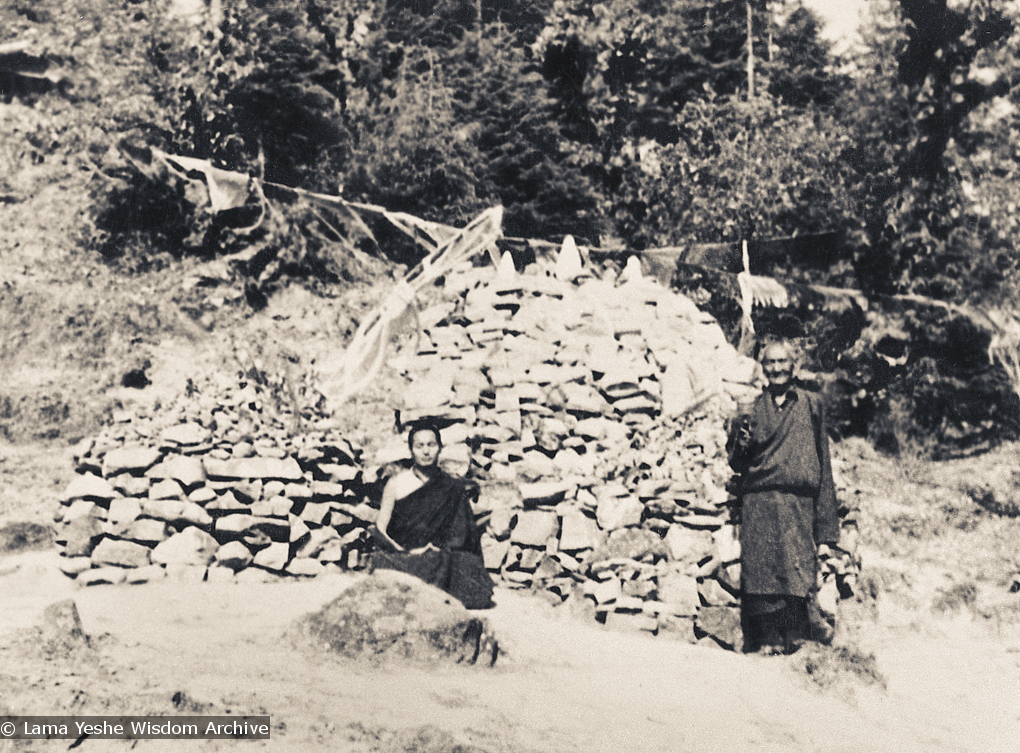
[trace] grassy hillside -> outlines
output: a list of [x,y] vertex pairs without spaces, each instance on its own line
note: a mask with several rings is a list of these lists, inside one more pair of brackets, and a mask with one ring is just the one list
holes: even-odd
[[91,218],[108,179],[97,169],[124,138],[141,136],[159,126],[160,110],[148,85],[158,44],[149,15],[161,12],[162,2],[54,1],[9,4],[0,9],[0,43],[28,41],[27,54],[47,60],[50,72],[65,82],[48,93],[5,92],[8,100],[0,103],[0,281],[0,437],[15,441],[50,440],[72,442],[112,419],[117,411],[158,403],[162,395],[181,389],[202,370],[247,369],[252,361],[286,358],[303,363],[343,341],[352,325],[348,312],[366,304],[339,296],[371,297],[370,286],[328,285],[282,292],[271,308],[256,315],[245,299],[243,283],[236,271],[211,259],[177,258],[166,250],[105,261],[98,251]]

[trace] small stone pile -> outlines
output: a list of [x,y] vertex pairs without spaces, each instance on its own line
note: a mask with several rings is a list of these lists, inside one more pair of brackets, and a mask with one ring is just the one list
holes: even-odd
[[[483,544],[486,566],[510,587],[539,589],[556,601],[571,600],[610,626],[674,635],[693,642],[701,638],[731,648],[742,645],[737,594],[740,586],[740,550],[725,486],[732,475],[726,460],[724,418],[733,411],[733,398],[758,393],[756,364],[730,347],[717,323],[685,298],[642,276],[632,263],[618,281],[588,277],[566,248],[556,263],[535,263],[519,275],[506,255],[498,270],[463,266],[445,279],[446,301],[422,312],[423,340],[399,360],[411,381],[394,406],[402,424],[428,416],[444,421],[442,457],[446,467],[484,480],[480,507],[489,516]],[[375,458],[381,464],[407,457],[406,439],[398,437]]]
[[333,429],[295,434],[287,429],[272,406],[271,391],[253,379],[232,380],[222,377],[208,382],[152,416],[123,414],[98,437],[83,440],[74,450],[78,474],[64,492],[56,515],[58,544],[62,545],[61,570],[83,583],[139,583],[169,577],[199,580],[264,579],[272,573],[311,576],[331,570],[360,568],[369,542],[366,527],[376,520],[376,510],[365,503],[359,451]]

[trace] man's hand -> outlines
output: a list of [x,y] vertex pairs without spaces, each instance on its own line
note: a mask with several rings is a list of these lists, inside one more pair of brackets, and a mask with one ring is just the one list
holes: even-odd
[[837,545],[839,549],[845,552],[852,557],[856,557],[857,553],[859,535],[856,526],[852,527],[845,526],[841,529],[839,541]]
[[750,415],[754,407],[758,395],[752,397],[747,395],[741,397],[736,401],[737,415],[742,417]]

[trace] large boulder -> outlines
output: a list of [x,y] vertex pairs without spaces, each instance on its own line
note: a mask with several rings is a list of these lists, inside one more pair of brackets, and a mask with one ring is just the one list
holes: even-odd
[[318,612],[303,618],[298,625],[298,634],[315,647],[327,649],[352,658],[365,657],[427,662],[445,661],[494,665],[498,652],[498,645],[486,622],[473,614],[447,593],[412,576],[395,571],[379,570],[361,578]]

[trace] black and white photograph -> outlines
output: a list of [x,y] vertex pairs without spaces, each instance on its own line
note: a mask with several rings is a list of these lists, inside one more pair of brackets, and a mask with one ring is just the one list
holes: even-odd
[[1008,753],[1020,740],[1020,3],[1015,0],[0,0],[0,751],[288,751],[372,753]]

